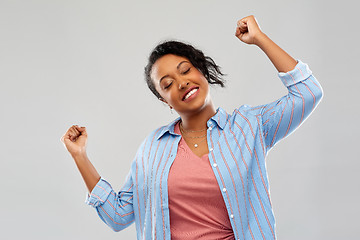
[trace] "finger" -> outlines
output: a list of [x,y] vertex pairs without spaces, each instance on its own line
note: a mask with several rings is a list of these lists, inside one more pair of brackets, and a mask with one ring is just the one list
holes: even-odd
[[72,141],[70,138],[65,136],[63,139],[63,142],[66,146],[66,142]]
[[83,137],[87,137],[87,134],[86,129],[87,128],[83,127],[76,126],[76,130],[77,134],[76,136],[78,137],[82,136]]
[[75,128],[71,128],[70,130],[69,128],[69,138],[71,141],[75,141],[73,140],[75,139],[80,135],[73,129]]
[[248,27],[247,22],[243,19],[241,20],[239,20],[238,24],[238,28],[240,31],[241,32],[246,32],[248,31]]
[[71,141],[73,141],[75,137],[73,133],[71,132],[70,131],[67,135],[67,139]]
[[75,126],[72,128],[74,132],[75,132],[77,136],[81,135],[81,133],[77,128],[77,126]]
[[73,136],[73,132],[72,129],[74,125],[72,125],[66,132],[62,137],[61,139],[62,141],[66,139],[70,139],[71,136]]
[[237,36],[237,38],[240,34],[240,29],[237,27],[236,29],[235,36]]
[[242,18],[239,20],[238,21],[238,25],[243,24],[247,24],[248,20],[249,20],[249,16]]
[[73,135],[77,135],[77,131],[75,127],[71,127],[69,130],[69,133],[70,131]]
[[72,125],[62,137],[61,137],[60,141],[64,143],[65,145],[65,141],[74,141],[78,136],[82,135],[86,135],[86,128],[84,127],[80,127],[77,125]]
[[68,141],[72,141],[70,139],[70,135],[66,133],[66,134],[63,135],[60,140],[62,140],[60,141],[64,144]]
[[82,127],[76,126],[76,128],[81,134],[82,135],[87,135],[86,128],[87,127]]

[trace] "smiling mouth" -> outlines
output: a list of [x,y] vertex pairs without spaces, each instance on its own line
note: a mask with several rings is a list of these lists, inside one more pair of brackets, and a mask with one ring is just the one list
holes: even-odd
[[190,97],[200,89],[198,88],[194,88],[194,89],[190,91],[184,96],[182,100],[184,101],[185,100],[189,98]]

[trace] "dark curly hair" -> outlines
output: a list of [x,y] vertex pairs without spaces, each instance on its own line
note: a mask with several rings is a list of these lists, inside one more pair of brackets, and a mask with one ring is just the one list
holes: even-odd
[[151,71],[154,64],[157,60],[163,56],[168,54],[172,54],[183,57],[187,58],[191,63],[195,67],[202,73],[207,80],[209,84],[217,84],[223,87],[225,86],[223,76],[226,75],[222,73],[219,66],[217,65],[211,57],[205,56],[201,50],[195,48],[191,45],[182,42],[176,41],[170,40],[172,41],[166,41],[161,43],[156,46],[149,56],[148,63],[145,68],[145,79],[149,88],[157,98],[162,98],[155,88],[154,82],[151,78]]

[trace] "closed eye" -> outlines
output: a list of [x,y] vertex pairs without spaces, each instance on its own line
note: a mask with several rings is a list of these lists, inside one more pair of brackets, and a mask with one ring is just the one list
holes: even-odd
[[165,89],[169,88],[172,84],[172,82],[165,87],[163,88]]
[[190,70],[190,68],[188,69],[181,74],[185,74],[189,72]]

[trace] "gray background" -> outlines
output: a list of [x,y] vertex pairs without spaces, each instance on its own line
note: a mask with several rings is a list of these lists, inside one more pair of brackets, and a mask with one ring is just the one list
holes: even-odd
[[349,1],[214,1],[206,0],[188,1],[105,1],[34,1],[0,0],[0,130],[1,162],[0,239],[113,239],[135,239],[135,225],[119,233],[115,233],[98,218],[95,210],[84,204],[86,188],[73,160],[60,141],[61,137],[72,124],[86,126],[88,130],[88,155],[102,176],[111,183],[116,191],[121,187],[137,148],[146,135],[156,128],[178,117],[153,96],[143,80],[143,71],[149,51],[160,41],[169,38],[190,42],[215,59],[227,75],[227,88],[212,88],[214,103],[230,112],[241,104],[258,105],[272,101],[288,93],[277,76],[276,70],[259,48],[241,43],[234,35],[237,20],[251,14],[255,15],[263,31],[279,45],[296,58],[307,62],[324,89],[324,98],[315,111],[297,131],[276,146],[268,155],[267,162],[272,201],[277,222],[276,228],[278,239],[359,239],[360,192],[358,141],[359,127],[358,90],[360,86],[357,74],[359,49],[358,25],[360,20],[355,6]]

